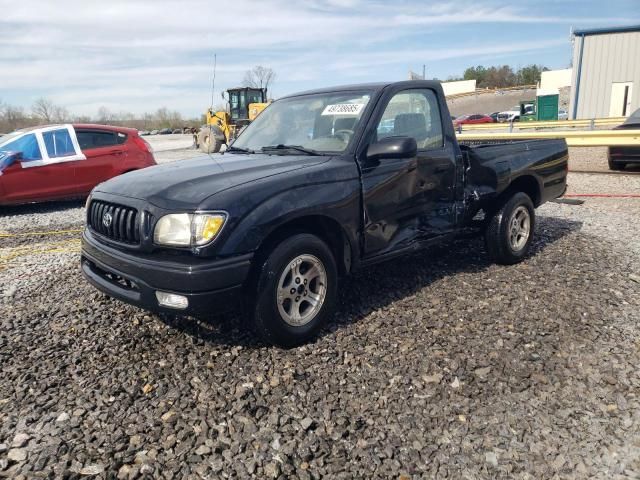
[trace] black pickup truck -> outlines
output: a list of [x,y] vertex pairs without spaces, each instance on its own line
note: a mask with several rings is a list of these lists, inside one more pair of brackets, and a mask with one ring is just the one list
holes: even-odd
[[562,195],[566,188],[567,148],[564,140],[525,141],[495,144],[459,145],[440,84],[429,80],[329,88],[292,95],[275,101],[249,125],[223,155],[207,155],[191,160],[166,164],[119,176],[96,187],[87,201],[87,226],[83,234],[81,268],[89,282],[108,295],[150,310],[205,317],[234,306],[243,307],[256,330],[269,342],[291,347],[312,338],[334,311],[339,277],[374,263],[384,261],[463,234],[483,233],[488,255],[499,264],[514,264],[526,256],[533,237],[536,206]]

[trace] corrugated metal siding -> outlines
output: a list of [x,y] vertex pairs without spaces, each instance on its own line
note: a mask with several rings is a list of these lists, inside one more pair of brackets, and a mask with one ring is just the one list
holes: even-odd
[[611,98],[611,90],[613,82],[633,82],[631,112],[640,107],[640,32],[619,33],[581,36],[575,37],[573,62],[574,70],[572,84],[573,86],[570,110],[572,114],[574,107],[575,93],[580,57],[580,44],[584,40],[584,46],[580,79],[578,105],[576,119],[609,117]]

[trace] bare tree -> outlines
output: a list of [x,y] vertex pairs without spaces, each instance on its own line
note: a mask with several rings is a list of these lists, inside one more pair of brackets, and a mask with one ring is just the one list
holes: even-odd
[[23,107],[16,107],[9,105],[4,105],[2,112],[0,126],[0,132],[5,133],[29,126],[31,122],[25,113]]
[[244,86],[255,88],[263,88],[268,89],[270,85],[274,82],[276,75],[274,71],[270,68],[259,65],[249,70],[246,71],[243,82]]
[[70,117],[69,111],[64,107],[55,104],[49,99],[43,97],[36,100],[32,106],[32,112],[34,117],[41,123],[59,123],[67,121]]
[[42,97],[33,102],[32,109],[33,115],[45,123],[52,123],[55,115],[56,105],[49,99]]
[[71,118],[71,116],[67,108],[60,106],[55,106],[52,120],[57,123],[61,123],[65,122]]
[[106,107],[105,106],[101,106],[98,110],[97,117],[98,122],[102,124],[108,124],[112,122],[115,118],[114,114]]

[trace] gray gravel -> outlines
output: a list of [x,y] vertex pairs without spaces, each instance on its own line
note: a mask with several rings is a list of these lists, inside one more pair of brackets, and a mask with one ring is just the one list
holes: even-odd
[[[638,478],[640,474],[640,334],[640,248],[635,225],[640,213],[640,199],[589,199],[581,206],[547,204],[540,209],[533,255],[517,267],[489,265],[480,240],[462,241],[364,271],[343,283],[339,312],[315,343],[291,351],[265,347],[243,332],[232,316],[203,321],[155,316],[104,296],[85,284],[77,268],[77,237],[29,237],[25,244],[0,237],[0,283],[4,292],[0,304],[0,475],[9,478],[51,477],[268,478]],[[34,224],[60,228],[81,223],[82,207],[31,207],[0,218],[0,232]],[[570,178],[574,189],[606,189],[610,176]]]

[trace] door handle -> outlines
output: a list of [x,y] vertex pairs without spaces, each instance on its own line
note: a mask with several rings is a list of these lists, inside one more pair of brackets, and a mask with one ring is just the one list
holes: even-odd
[[109,155],[122,155],[125,153],[121,150],[113,150],[108,152]]

